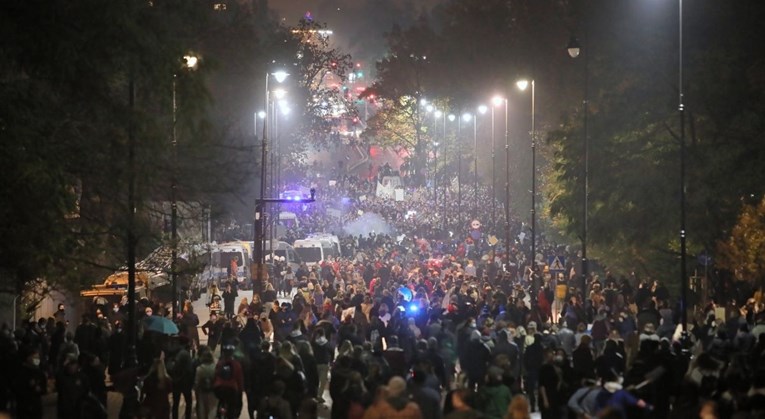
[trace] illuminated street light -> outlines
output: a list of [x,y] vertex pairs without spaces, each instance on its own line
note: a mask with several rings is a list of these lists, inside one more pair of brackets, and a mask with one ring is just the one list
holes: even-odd
[[[589,142],[588,119],[588,78],[589,80],[588,68],[589,52],[584,50],[584,83],[583,116],[583,125],[584,137],[583,144],[584,148],[583,157],[583,230],[581,238],[582,242],[581,261],[581,281],[582,295],[587,296],[588,264],[587,253],[588,235],[589,183]],[[581,46],[576,38],[572,36],[567,47],[568,53],[571,58],[577,58],[582,50]],[[585,29],[585,45],[587,45],[587,33]]]
[[[530,133],[532,153],[532,161],[531,210],[531,250],[532,272],[535,273],[537,268],[536,261],[536,147],[535,124],[535,80],[528,81],[524,79],[516,82],[517,87],[524,92],[531,84],[531,129]],[[532,289],[532,300],[536,295],[536,290]]]
[[258,118],[263,119],[265,119],[266,115],[266,112],[262,110],[257,113]]
[[[178,312],[177,266],[176,263],[178,256],[178,235],[177,189],[178,164],[177,141],[177,84],[178,74],[174,73],[172,83],[172,137],[171,141],[172,149],[171,199],[171,263],[170,270],[172,298],[171,303],[174,317]],[[183,63],[181,69],[190,71],[195,70],[199,62],[199,58],[192,54],[182,56]]]
[[434,114],[435,118],[439,118],[443,115],[442,111],[438,110],[435,110]]
[[500,96],[494,96],[491,101],[494,106],[498,106],[502,105],[505,101],[505,100],[507,100]]
[[456,118],[457,117],[453,114],[449,114],[448,117],[448,118],[450,122],[454,122]]
[[567,51],[568,53],[571,58],[576,58],[580,55],[581,47],[577,39],[577,38],[572,36],[567,47]]
[[485,105],[479,105],[477,109],[480,114],[484,114],[488,111],[488,107]]
[[[271,73],[266,73],[265,82],[265,113],[261,149],[261,164],[260,197],[256,201],[255,210],[253,254],[253,265],[254,273],[251,268],[251,274],[254,278],[253,293],[259,293],[263,291],[264,272],[265,260],[264,248],[265,234],[264,214],[267,200],[265,196],[267,167],[268,143],[269,130],[268,125],[269,118],[268,117],[269,108],[272,104],[269,87],[269,80],[272,76],[279,83],[284,82],[289,75],[287,72],[281,70]],[[287,93],[282,89],[277,89],[273,92],[276,99],[282,99]]]
[[428,113],[433,112],[434,108],[433,105],[429,104],[426,106],[426,110]]
[[469,122],[472,118],[472,114],[468,113],[464,113],[462,116],[462,120],[466,122]]
[[278,83],[280,83],[284,82],[289,75],[290,74],[285,71],[281,70],[271,73],[271,74]]

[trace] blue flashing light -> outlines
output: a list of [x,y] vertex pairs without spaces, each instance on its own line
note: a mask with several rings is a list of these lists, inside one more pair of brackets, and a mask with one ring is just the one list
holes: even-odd
[[417,313],[419,310],[419,306],[415,303],[411,304],[410,304],[408,308],[409,312],[413,313]]

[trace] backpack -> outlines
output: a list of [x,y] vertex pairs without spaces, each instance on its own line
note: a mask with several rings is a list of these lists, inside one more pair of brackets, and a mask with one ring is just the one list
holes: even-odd
[[209,392],[213,391],[214,383],[214,376],[207,373],[202,372],[201,378],[199,384],[199,391],[205,392]]
[[272,406],[270,397],[266,396],[263,401],[263,405],[266,407],[263,410],[258,412],[258,418],[262,414],[264,418],[273,419],[286,419],[281,417],[278,412],[278,409],[275,408],[275,406]]

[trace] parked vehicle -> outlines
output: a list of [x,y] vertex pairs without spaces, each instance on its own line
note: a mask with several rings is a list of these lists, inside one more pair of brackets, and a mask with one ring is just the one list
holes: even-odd
[[329,259],[336,258],[341,256],[339,241],[336,236],[324,235],[314,235],[308,238],[300,240],[296,240],[293,246],[300,259],[309,266],[317,264]]

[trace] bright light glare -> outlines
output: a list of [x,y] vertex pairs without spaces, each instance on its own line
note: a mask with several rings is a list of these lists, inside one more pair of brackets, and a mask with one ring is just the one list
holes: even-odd
[[437,147],[439,146],[439,142],[435,141],[437,142],[433,142],[433,144],[436,148]]
[[457,117],[453,114],[449,114],[448,117],[449,121],[453,122],[456,118]]
[[488,111],[488,107],[485,105],[480,105],[478,108],[479,113],[484,114]]
[[492,98],[492,102],[494,106],[499,106],[503,103],[505,99],[499,96],[496,96]]
[[289,75],[286,71],[280,70],[273,73],[272,74],[277,82],[280,83],[284,82]]
[[523,79],[516,81],[516,85],[520,90],[525,91],[527,88],[529,83],[528,80]]
[[291,110],[286,100],[280,100],[278,103],[279,108],[284,116],[289,114]]
[[427,99],[423,98],[420,101],[420,105],[422,106],[426,106],[428,103]]
[[273,91],[275,97],[279,100],[283,99],[286,95],[286,90],[282,89],[277,89]]
[[265,119],[266,116],[266,112],[262,110],[257,113],[257,114],[260,119]]
[[443,114],[442,111],[438,110],[437,109],[434,113],[434,115],[436,118],[440,118]]
[[467,122],[471,120],[472,118],[472,114],[468,113],[464,113],[462,116],[463,121]]
[[187,55],[183,57],[184,61],[186,67],[192,69],[196,67],[198,63],[198,57],[197,57],[193,55]]
[[426,107],[426,111],[428,112],[432,112],[434,109],[433,105],[429,104]]

